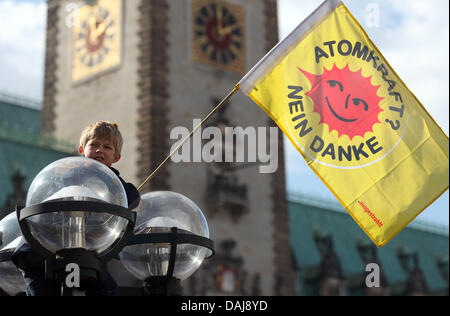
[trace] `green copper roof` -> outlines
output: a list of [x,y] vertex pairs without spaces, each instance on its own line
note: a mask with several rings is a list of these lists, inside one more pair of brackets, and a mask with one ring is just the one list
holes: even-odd
[[50,163],[56,160],[71,155],[66,152],[57,151],[42,147],[25,145],[20,143],[6,141],[0,138],[0,208],[4,205],[7,195],[13,192],[13,186],[11,182],[11,175],[18,170],[22,175],[26,177],[24,185],[24,189],[27,190],[27,189],[36,175],[46,166]]
[[40,110],[35,109],[15,104],[11,101],[11,97],[8,99],[0,95],[0,128],[9,130],[13,129],[19,131],[31,133],[35,133],[39,134],[40,130],[40,117],[41,113]]
[[75,154],[74,145],[60,143],[50,138],[40,137],[40,111],[38,110],[15,104],[11,102],[11,98],[7,99],[0,95],[0,209],[5,203],[6,197],[13,192],[13,186],[11,180],[11,176],[18,170],[25,178],[24,189],[27,190],[35,176],[47,165],[55,160]]
[[[334,204],[321,203],[307,198],[296,198],[291,196],[288,200],[288,208],[290,220],[290,235],[291,243],[300,273],[306,268],[320,264],[320,258],[314,242],[313,233],[315,229],[330,234],[333,240],[334,249],[340,261],[344,276],[348,278],[356,274],[365,273],[365,267],[357,251],[357,242],[373,243],[344,209]],[[436,261],[438,256],[448,257],[449,251],[448,227],[447,234],[428,231],[420,228],[407,227],[385,246],[376,250],[389,284],[406,281],[407,276],[403,270],[397,257],[397,251],[399,247],[404,247],[409,251],[418,253],[419,265],[423,271],[430,291],[434,291],[448,287],[441,276]]]

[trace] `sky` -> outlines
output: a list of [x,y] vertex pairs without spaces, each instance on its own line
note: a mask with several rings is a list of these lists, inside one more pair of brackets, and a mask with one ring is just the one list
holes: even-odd
[[[367,32],[369,36],[399,76],[424,106],[444,132],[449,136],[449,0],[343,0],[345,4]],[[0,0],[0,92],[16,95],[42,101],[45,43],[46,13],[45,0]],[[309,168],[301,156],[285,138],[286,169],[288,192],[310,195],[335,202],[335,198]],[[317,7],[321,4],[323,0],[278,0],[278,11],[280,40],[286,36]],[[449,190],[423,212],[417,219],[445,226],[449,225]]]

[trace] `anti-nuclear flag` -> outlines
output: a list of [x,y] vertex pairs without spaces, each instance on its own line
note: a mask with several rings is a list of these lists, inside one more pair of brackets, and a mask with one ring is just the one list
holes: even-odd
[[241,90],[256,102],[278,125],[317,175],[328,187],[353,218],[379,248],[383,246],[397,234],[423,210],[449,188],[449,140],[420,103],[393,70],[343,3],[336,0],[327,0],[289,35],[269,52],[239,83]]

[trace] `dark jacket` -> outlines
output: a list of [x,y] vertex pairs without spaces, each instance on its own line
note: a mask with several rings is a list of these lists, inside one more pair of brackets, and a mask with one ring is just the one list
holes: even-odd
[[110,168],[118,177],[124,187],[127,196],[128,204],[129,209],[134,209],[139,203],[140,199],[140,195],[136,188],[132,183],[128,183],[123,180],[120,176],[120,174],[118,170],[114,168],[110,167]]

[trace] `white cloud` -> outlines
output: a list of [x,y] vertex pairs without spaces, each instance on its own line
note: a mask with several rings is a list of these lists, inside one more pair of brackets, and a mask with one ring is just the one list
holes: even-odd
[[[449,97],[449,76],[448,72],[449,64],[449,12],[449,2],[444,0],[420,1],[392,0],[393,9],[402,13],[402,22],[397,29],[392,31],[391,38],[392,48],[388,48],[389,57],[386,57],[410,89],[448,135],[449,131],[448,111]],[[396,42],[396,38],[401,39]]]
[[18,95],[40,99],[42,98],[42,87],[44,63],[45,32],[46,22],[46,5],[44,1],[37,3],[18,1],[6,0],[0,2],[0,28],[3,30],[0,33],[0,91],[10,92]]

